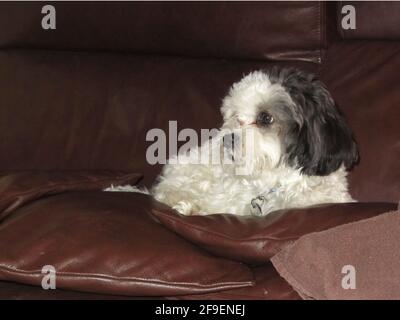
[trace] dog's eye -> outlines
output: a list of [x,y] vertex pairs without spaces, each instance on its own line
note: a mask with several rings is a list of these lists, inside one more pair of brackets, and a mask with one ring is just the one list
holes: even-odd
[[273,123],[274,119],[271,115],[265,112],[261,112],[257,115],[256,124],[262,126],[267,126]]

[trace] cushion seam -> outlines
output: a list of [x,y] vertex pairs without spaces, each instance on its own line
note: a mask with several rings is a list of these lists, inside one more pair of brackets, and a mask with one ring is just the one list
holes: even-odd
[[[65,272],[56,272],[56,276],[75,277],[82,279],[88,279],[93,280],[97,279],[106,280],[112,280],[120,282],[128,281],[131,282],[138,282],[156,284],[161,285],[159,284],[182,286],[206,288],[213,288],[223,286],[230,286],[234,285],[239,286],[247,284],[250,285],[254,284],[254,281],[249,280],[236,282],[217,282],[213,284],[204,284],[185,282],[176,282],[161,280],[149,279],[137,277],[122,277],[112,276],[101,274],[89,273],[85,274],[81,273]],[[15,268],[11,268],[7,266],[0,265],[0,269],[4,270],[5,272],[19,274],[26,274],[36,276],[38,275],[45,276],[41,271],[36,270],[30,271],[26,271]]]
[[268,236],[256,238],[246,239],[236,239],[231,237],[214,231],[210,231],[196,225],[192,225],[182,221],[177,218],[171,216],[156,209],[152,209],[155,211],[159,214],[160,214],[169,218],[175,222],[176,222],[187,227],[193,228],[197,230],[223,238],[232,240],[236,242],[246,242],[264,240],[262,239],[269,240],[280,241],[293,240],[297,239],[302,236],[300,235],[301,236],[282,238],[276,238],[268,237]]
[[[95,183],[104,182],[108,180],[125,179],[131,177],[129,176],[138,175],[140,174],[128,174],[126,175],[114,178],[96,178],[92,180],[88,179],[85,179],[67,182],[64,183],[60,182],[52,184],[50,184],[44,187],[41,191],[42,192],[47,192],[52,190],[52,188],[62,186],[71,186],[89,182]],[[5,198],[0,201],[0,203],[10,201],[12,198],[20,196],[25,196],[34,193],[38,189],[31,189],[20,193],[16,192]]]

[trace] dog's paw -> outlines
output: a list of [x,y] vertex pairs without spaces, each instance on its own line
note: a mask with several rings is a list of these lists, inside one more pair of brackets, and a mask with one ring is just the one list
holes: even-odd
[[172,208],[180,213],[180,214],[185,215],[189,215],[192,213],[193,205],[190,203],[186,201],[179,201],[177,204],[172,207]]

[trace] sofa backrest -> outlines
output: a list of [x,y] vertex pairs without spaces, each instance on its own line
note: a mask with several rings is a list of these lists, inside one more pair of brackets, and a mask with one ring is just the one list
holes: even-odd
[[68,3],[58,2],[54,4],[56,11],[56,30],[42,30],[41,25],[43,3],[0,3],[0,48],[27,48],[61,50],[98,51],[115,51],[145,54],[166,54],[195,57],[209,57],[270,60],[302,60],[320,62],[321,50],[325,46],[324,17],[325,4],[318,2],[309,2],[154,2],[83,2]]
[[[400,40],[400,5],[394,1],[339,1],[337,8],[338,21],[340,22],[337,26],[342,39],[355,39],[378,40]],[[355,10],[351,9],[354,14],[355,28],[344,29],[341,25],[341,20],[350,12],[348,6],[351,6]]]
[[86,2],[72,3],[56,2],[56,30],[42,30],[41,25],[43,3],[0,3],[0,92],[2,106],[0,110],[0,170],[66,170],[111,169],[144,173],[149,185],[161,169],[146,163],[146,149],[152,142],[146,140],[146,133],[153,128],[160,128],[169,133],[169,120],[176,120],[179,129],[192,128],[198,131],[202,128],[218,128],[221,120],[219,109],[222,99],[232,83],[240,79],[244,73],[269,66],[272,60],[292,60],[307,68],[315,69],[324,45],[323,18],[324,5],[318,2],[252,2],[248,3],[202,2]]

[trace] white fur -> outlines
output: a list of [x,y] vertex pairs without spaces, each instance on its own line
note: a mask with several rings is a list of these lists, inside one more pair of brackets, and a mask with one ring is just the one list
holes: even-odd
[[263,195],[267,198],[261,212],[265,214],[276,210],[286,208],[304,207],[322,203],[347,202],[353,201],[347,190],[346,171],[342,168],[327,176],[305,176],[298,170],[282,165],[272,169],[263,171],[259,176],[241,176],[227,172],[219,165],[202,165],[196,164],[180,165],[165,165],[158,184],[153,188],[152,193],[156,199],[169,205],[182,214],[188,215],[193,214],[204,215],[216,213],[229,213],[239,215],[250,215],[253,211],[250,201],[259,195]]
[[[219,213],[229,213],[239,215],[259,214],[254,205],[254,200],[260,207],[263,215],[279,209],[311,206],[316,204],[354,201],[348,192],[346,173],[343,167],[327,176],[309,176],[301,173],[300,169],[287,165],[283,152],[279,127],[269,131],[260,129],[254,123],[257,105],[272,103],[278,99],[288,104],[293,103],[290,96],[280,84],[271,84],[267,74],[260,72],[253,72],[234,85],[223,102],[221,110],[224,122],[219,134],[212,140],[212,144],[206,143],[189,154],[181,154],[173,158],[179,163],[165,165],[158,181],[151,191],[154,198],[172,207],[182,214],[187,215],[194,214],[203,215]],[[211,160],[214,155],[221,152],[222,138],[225,134],[230,133],[251,133],[251,139],[242,139],[241,148],[234,151],[235,160],[231,163],[198,163],[199,157]],[[254,148],[255,154],[242,153],[249,142]],[[247,170],[247,174],[238,174],[239,164]],[[137,191],[124,188],[123,191]]]

